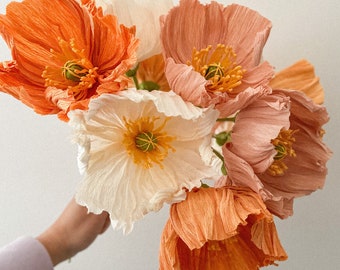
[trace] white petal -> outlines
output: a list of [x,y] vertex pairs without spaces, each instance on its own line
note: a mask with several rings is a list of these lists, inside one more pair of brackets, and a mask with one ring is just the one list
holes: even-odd
[[141,42],[137,52],[138,62],[142,61],[156,54],[161,53],[160,28],[159,17],[162,15],[167,13],[173,6],[172,0],[123,0],[97,0],[96,4],[102,7],[105,14],[114,14],[118,19],[119,23],[123,24],[129,27],[135,25],[136,27],[136,35],[140,40]]

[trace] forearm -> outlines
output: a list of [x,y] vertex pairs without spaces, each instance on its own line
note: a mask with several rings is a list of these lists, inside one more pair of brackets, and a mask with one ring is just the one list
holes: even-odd
[[47,251],[41,243],[32,237],[22,237],[4,247],[0,249],[0,270],[33,270],[53,270],[53,265],[50,257]]

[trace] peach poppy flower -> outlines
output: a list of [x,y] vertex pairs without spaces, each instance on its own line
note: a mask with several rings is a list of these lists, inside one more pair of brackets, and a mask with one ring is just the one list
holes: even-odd
[[225,187],[220,189],[208,188],[202,188],[197,191],[189,192],[185,201],[171,205],[169,219],[162,234],[160,252],[160,269],[189,270],[209,269],[220,270],[228,269],[233,270],[258,269],[263,266],[273,264],[277,261],[287,260],[287,256],[279,240],[273,219],[260,197],[254,192],[246,188]]
[[158,54],[151,57],[139,63],[139,66],[137,72],[137,78],[140,83],[140,88],[148,90],[156,90],[169,91],[170,87],[164,72],[165,66],[164,60],[162,55]]
[[306,60],[303,59],[299,61],[275,74],[275,77],[270,81],[270,85],[273,89],[277,89],[298,90],[304,92],[308,96],[313,99],[316,104],[323,104],[324,100],[324,91],[319,81],[319,78],[315,74],[313,65]]
[[[261,194],[271,212],[280,217],[285,218],[293,213],[293,199],[300,196],[307,195],[318,189],[323,187],[327,172],[326,163],[332,153],[322,141],[323,131],[322,127],[328,120],[328,115],[325,107],[316,104],[302,92],[289,90],[273,90],[273,94],[263,98],[263,100],[274,97],[283,97],[290,106],[285,109],[285,113],[264,113],[273,109],[273,104],[268,104],[271,109],[261,106],[262,100],[256,101],[248,107],[240,111],[235,122],[232,133],[231,143],[224,146],[223,150],[224,160],[228,173],[226,184],[230,184],[248,186]],[[282,125],[277,119],[282,117]]]
[[[44,0],[28,0],[20,3],[12,2],[7,7],[6,15],[0,15],[1,33],[7,43],[11,48],[13,59],[9,68],[0,68],[0,90],[20,99],[38,113],[42,114],[57,113],[61,119],[67,120],[67,112],[74,108],[86,108],[89,98],[101,94],[100,85],[106,83],[110,84],[112,92],[120,90],[127,86],[127,79],[122,77],[125,73],[136,61],[135,53],[138,42],[134,36],[135,29],[119,25],[116,18],[110,15],[103,16],[100,9],[93,8],[90,10],[73,0],[67,1],[56,0],[49,2],[48,6]],[[87,1],[89,6],[92,1]],[[17,23],[20,17],[20,24]]]
[[[221,4],[215,2],[205,5],[196,0],[182,1],[165,16],[161,17],[161,36],[163,47],[163,51],[166,61],[166,75],[172,90],[182,96],[184,100],[191,101],[195,106],[205,107],[214,104],[238,102],[233,99],[245,91],[254,91],[258,86],[267,84],[274,74],[273,69],[268,62],[260,62],[263,48],[270,32],[271,24],[268,20],[249,8],[233,4],[225,7]],[[231,112],[225,112],[226,116]]]

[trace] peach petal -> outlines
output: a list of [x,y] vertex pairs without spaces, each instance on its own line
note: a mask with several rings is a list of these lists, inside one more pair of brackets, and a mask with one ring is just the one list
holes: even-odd
[[219,110],[221,115],[220,114],[220,118],[228,117],[229,116],[233,115],[239,111],[246,107],[253,102],[258,99],[265,95],[267,95],[271,93],[271,89],[268,87],[264,87],[260,86],[262,87],[252,88],[250,87],[239,93],[235,98],[231,99],[227,99],[223,102],[216,104],[215,108]]
[[[215,46],[220,43],[233,47],[240,60],[239,63],[246,69],[258,64],[260,59],[260,54],[270,31],[271,23],[256,12],[245,7],[237,5],[232,5],[225,7],[221,4],[214,2],[204,5],[198,1],[194,0],[192,1],[180,1],[180,5],[172,9],[167,16],[161,17],[161,22],[162,28],[161,35],[165,57],[170,57],[174,59],[176,63],[185,63],[191,59],[192,50],[194,47],[199,50],[205,48],[209,45]],[[192,29],[200,29],[200,31],[192,31]],[[177,39],[173,39],[172,36],[177,36]],[[189,20],[187,14],[191,14]],[[217,27],[220,31],[214,31]]]
[[284,69],[277,73],[270,83],[270,86],[275,89],[279,89],[296,90],[304,92],[308,96],[313,99],[314,102],[321,105],[324,101],[324,91],[319,81],[319,78],[315,75],[314,68],[307,60],[300,60],[294,64]]
[[249,187],[255,192],[261,195],[264,200],[268,200],[269,198],[273,198],[273,195],[265,189],[263,184],[256,174],[254,173],[253,169],[247,162],[236,155],[228,149],[232,146],[230,145],[225,145],[222,149],[226,168],[228,173],[226,181],[221,181],[219,187],[226,186],[224,185],[230,181],[233,185],[238,186]]

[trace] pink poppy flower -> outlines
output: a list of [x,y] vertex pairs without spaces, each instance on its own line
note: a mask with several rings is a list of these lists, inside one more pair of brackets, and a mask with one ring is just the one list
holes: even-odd
[[[274,74],[271,66],[266,62],[260,62],[263,49],[271,28],[271,23],[256,12],[245,7],[237,5],[224,6],[215,2],[205,5],[196,0],[182,1],[165,16],[161,17],[161,36],[163,47],[163,53],[166,60],[166,75],[172,90],[182,96],[184,100],[192,102],[196,106],[206,107],[212,104],[232,103],[237,96],[249,91],[253,92],[258,86],[267,84]],[[233,113],[228,111],[223,114],[227,115]]]
[[260,197],[254,192],[246,188],[226,187],[220,189],[204,188],[188,193],[186,200],[171,206],[170,217],[164,229],[161,239],[160,256],[160,269],[189,270],[208,269],[221,270],[228,269],[232,270],[243,269],[259,269],[259,267],[272,264],[276,261],[281,261],[288,258],[280,243],[272,216],[267,209]]
[[[273,94],[258,100],[239,112],[233,130],[231,142],[223,147],[224,160],[228,173],[224,183],[247,186],[260,193],[265,201],[269,210],[280,217],[284,218],[293,214],[293,199],[300,196],[307,195],[318,189],[323,187],[327,172],[326,163],[332,153],[322,141],[323,131],[322,127],[328,120],[328,115],[325,107],[316,104],[301,92],[289,90],[273,90]],[[285,100],[285,109],[275,112],[275,102],[266,104],[271,108],[261,106],[263,102],[274,97],[280,97]]]

